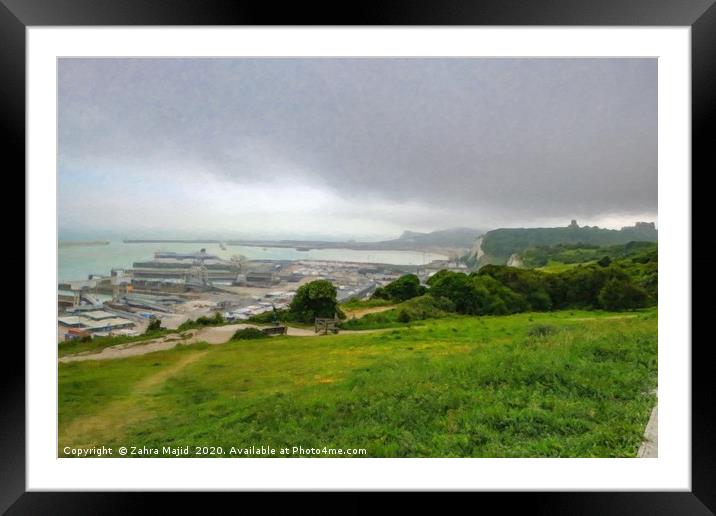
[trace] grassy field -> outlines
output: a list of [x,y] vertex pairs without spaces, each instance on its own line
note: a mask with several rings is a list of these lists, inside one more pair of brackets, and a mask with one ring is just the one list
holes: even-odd
[[549,262],[544,266],[536,268],[536,270],[552,273],[560,273],[576,267],[596,263],[596,261],[592,261],[580,263],[565,263],[553,260],[549,260]]
[[267,340],[233,342],[215,346],[200,344],[125,359],[59,363],[59,456],[66,456],[64,447],[110,446],[189,447],[191,457],[195,446],[221,446],[226,457],[231,447],[365,448],[369,457],[635,457],[653,404],[657,375],[657,327],[656,308],[635,313],[565,311],[504,316],[437,319],[376,333],[315,337],[275,337]]
[[341,303],[340,307],[344,310],[352,311],[353,310],[358,310],[368,308],[372,308],[389,306],[396,303],[394,301],[382,299],[370,299],[366,300],[352,299],[346,302]]

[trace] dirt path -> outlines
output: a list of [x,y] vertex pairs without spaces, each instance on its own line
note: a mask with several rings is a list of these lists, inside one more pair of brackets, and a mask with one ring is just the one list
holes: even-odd
[[[96,353],[82,353],[64,356],[58,360],[62,363],[91,360],[104,360],[130,357],[170,349],[178,345],[186,345],[201,342],[206,342],[213,345],[225,344],[238,329],[258,326],[250,324],[233,324],[224,326],[208,327],[186,331],[180,334],[171,334],[155,339],[108,347]],[[288,336],[309,337],[317,336],[313,329],[307,328],[288,327],[287,332]],[[383,328],[376,330],[344,330],[339,334],[358,334],[385,331]]]
[[626,319],[635,318],[639,316],[633,314],[631,315],[605,316],[606,317],[590,317],[576,318],[572,318],[566,319],[572,321],[580,321],[603,320],[611,320]]
[[[188,343],[198,342],[202,341],[212,344],[221,344],[226,343],[237,330],[250,327],[259,327],[251,324],[233,324],[224,326],[208,327],[202,328],[192,337]],[[315,332],[311,329],[291,327],[286,328],[288,336],[315,336]]]
[[352,310],[344,310],[345,313],[348,319],[353,318],[351,317],[360,318],[365,315],[373,313],[378,313],[393,309],[396,305],[391,305],[389,306],[385,306],[365,308],[358,309]]
[[653,409],[645,430],[644,439],[637,453],[637,457],[642,458],[658,458],[658,403]]
[[193,338],[196,334],[198,330],[192,330],[179,334],[171,334],[155,339],[118,345],[105,348],[96,353],[89,353],[87,352],[64,356],[59,359],[59,362],[68,362],[88,360],[100,360],[126,357],[140,355],[156,351],[160,351],[170,349],[174,347],[178,344],[187,344],[194,342]]
[[[160,388],[165,381],[205,355],[206,351],[184,357],[176,363],[138,382],[126,398],[110,403],[91,415],[77,418],[63,427],[58,440],[61,446],[90,446],[117,435],[121,433],[124,428],[137,423],[152,415],[146,403],[137,403],[137,398],[147,397]],[[92,442],[82,440],[91,435]]]

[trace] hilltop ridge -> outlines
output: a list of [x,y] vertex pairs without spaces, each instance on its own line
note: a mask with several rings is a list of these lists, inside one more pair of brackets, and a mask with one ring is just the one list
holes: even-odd
[[658,238],[658,231],[654,222],[637,222],[632,226],[625,226],[618,230],[601,228],[594,226],[579,226],[576,220],[572,220],[568,226],[547,228],[503,228],[490,231],[481,236],[475,243],[468,258],[473,263],[479,266],[490,263],[497,264],[507,263],[515,255],[531,247],[538,246],[550,246],[564,244],[610,245],[623,244],[634,241],[657,242]]
[[405,230],[397,240],[386,241],[385,243],[392,242],[408,242],[423,245],[438,246],[471,247],[476,239],[484,232],[478,229],[463,227],[458,227],[424,233]]

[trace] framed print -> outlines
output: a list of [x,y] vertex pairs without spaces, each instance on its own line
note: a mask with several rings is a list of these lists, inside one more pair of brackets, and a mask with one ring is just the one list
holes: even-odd
[[713,386],[704,344],[692,338],[692,318],[710,304],[692,301],[692,258],[692,235],[705,218],[692,216],[692,170],[712,168],[715,7],[703,0],[655,7],[642,2],[594,7],[579,1],[550,6],[458,3],[455,8],[365,9],[352,20],[325,12],[269,13],[247,3],[244,11],[213,2],[174,4],[6,1],[2,11],[3,113],[18,165],[26,169],[26,348],[11,363],[24,364],[6,376],[2,507],[11,515],[42,512],[95,513],[136,510],[145,491],[518,491],[530,504],[559,505],[566,513],[708,514],[716,505],[713,487],[714,448],[708,434]]

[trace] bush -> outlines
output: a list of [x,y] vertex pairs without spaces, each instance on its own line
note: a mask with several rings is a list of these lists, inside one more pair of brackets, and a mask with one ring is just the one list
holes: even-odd
[[201,316],[194,321],[190,319],[181,324],[178,328],[179,332],[185,331],[190,329],[199,328],[206,326],[216,326],[225,324],[225,320],[223,316],[220,312],[216,312],[213,317]]
[[161,321],[158,319],[151,319],[145,333],[150,333],[155,332],[161,329]]
[[506,314],[524,311],[530,307],[525,298],[489,274],[466,274],[447,271],[441,271],[428,280],[431,287],[427,294],[437,298],[447,298],[453,303],[455,311],[462,314],[474,315],[493,314]]
[[232,337],[231,340],[249,340],[269,338],[268,335],[264,334],[259,328],[249,327],[237,330]]
[[388,306],[394,304],[391,301],[379,298],[373,298],[366,300],[353,298],[340,304],[340,308],[347,310],[356,310],[360,309]]
[[342,324],[342,328],[347,329],[369,329],[394,324],[406,324],[413,321],[418,321],[433,318],[439,318],[449,316],[450,312],[454,311],[454,306],[449,299],[441,298],[434,298],[428,295],[424,295],[419,297],[411,299],[402,303],[395,308],[387,311],[368,314],[358,319],[353,319]]
[[[437,318],[447,316],[450,312],[454,312],[454,305],[449,299],[443,298],[435,298],[428,295],[424,295],[404,302],[399,305],[398,316],[400,311],[404,311],[410,318],[410,320],[422,320],[432,318]],[[392,311],[382,313],[385,314],[391,313]]]
[[528,329],[528,335],[531,337],[543,337],[551,335],[557,332],[557,328],[551,325],[543,324],[539,324],[533,326]]
[[216,312],[213,317],[204,316],[200,316],[200,317],[196,319],[195,323],[200,326],[206,326],[219,325],[224,324],[225,321],[222,314],[220,312]]
[[402,302],[425,294],[426,288],[420,284],[419,278],[414,274],[406,274],[395,280],[384,287],[378,287],[371,298]]
[[386,290],[382,287],[377,287],[379,288],[376,288],[372,295],[371,294],[370,300],[383,301],[388,301],[390,300],[389,295]]
[[630,310],[646,306],[648,298],[647,292],[642,288],[628,280],[613,278],[608,281],[601,290],[598,297],[600,305],[607,310],[613,311]]
[[602,267],[608,267],[612,262],[611,258],[608,256],[603,256],[597,263],[598,265]]
[[552,298],[549,293],[548,280],[549,276],[543,272],[496,265],[489,265],[484,267],[479,271],[478,276],[488,276],[494,279],[520,296],[527,305],[526,310],[545,311],[551,310],[554,304]]
[[274,310],[270,310],[251,316],[248,320],[255,323],[262,324],[267,324],[274,323],[277,318],[279,322],[283,321],[290,322],[291,320],[291,316],[288,310],[282,309],[278,309],[274,314]]
[[403,323],[407,323],[411,321],[411,317],[409,313],[404,309],[401,309],[398,313],[397,317],[397,321]]

